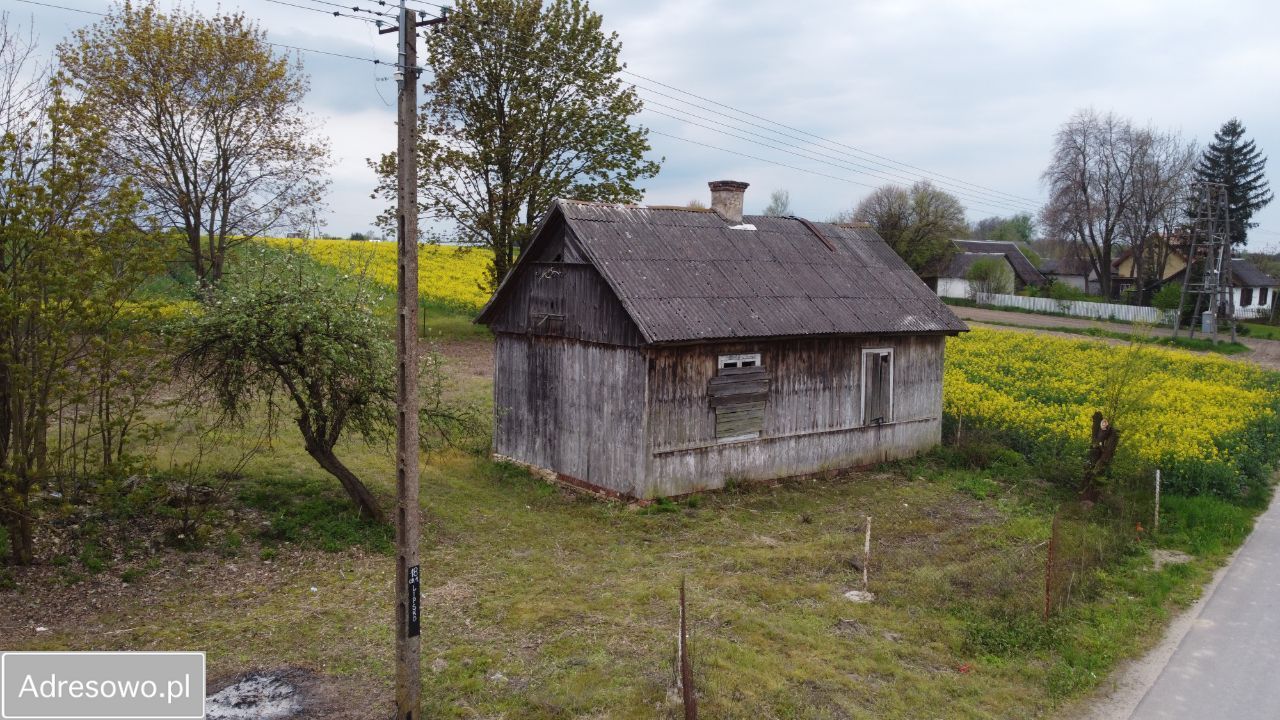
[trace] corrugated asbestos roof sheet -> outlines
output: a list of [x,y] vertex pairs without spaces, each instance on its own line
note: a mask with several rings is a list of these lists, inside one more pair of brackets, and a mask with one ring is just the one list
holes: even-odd
[[1045,283],[1046,279],[1035,267],[1016,244],[1011,242],[997,241],[955,240],[954,244],[961,252],[972,253],[995,253],[1004,254],[1023,283],[1033,285],[1040,285]]
[[945,272],[941,277],[965,279],[969,271],[976,262],[983,259],[995,259],[1004,260],[1007,264],[1007,257],[1001,252],[981,253],[961,252],[953,255]]
[[1237,287],[1276,287],[1280,284],[1277,280],[1259,269],[1251,263],[1244,259],[1232,258],[1231,263],[1231,269],[1233,285]]
[[824,223],[812,224],[837,249],[833,251],[799,219],[751,216],[742,221],[756,229],[735,229],[714,211],[556,201],[576,239],[616,293],[647,340],[656,343],[719,339],[842,334],[921,333],[957,333],[968,329],[872,230]]

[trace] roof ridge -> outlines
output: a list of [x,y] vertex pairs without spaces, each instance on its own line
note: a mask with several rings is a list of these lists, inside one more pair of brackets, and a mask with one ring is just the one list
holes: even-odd
[[571,198],[556,198],[560,202],[597,207],[635,209],[660,210],[674,210],[690,212],[715,213],[714,209],[674,205],[654,205],[642,203],[632,203],[584,200]]

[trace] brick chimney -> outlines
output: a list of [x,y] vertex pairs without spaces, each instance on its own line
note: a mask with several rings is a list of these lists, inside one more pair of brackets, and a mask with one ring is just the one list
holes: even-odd
[[731,222],[735,224],[741,224],[743,217],[744,195],[749,183],[730,180],[720,180],[708,182],[712,195],[711,207]]

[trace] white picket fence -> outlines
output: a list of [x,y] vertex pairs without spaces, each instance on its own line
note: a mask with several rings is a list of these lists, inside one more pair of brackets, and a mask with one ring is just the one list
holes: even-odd
[[1160,325],[1172,325],[1176,311],[1166,311],[1150,307],[1071,300],[1058,300],[1040,297],[1029,297],[1007,294],[976,293],[974,300],[981,305],[1012,307],[1034,312],[1055,313],[1088,318]]

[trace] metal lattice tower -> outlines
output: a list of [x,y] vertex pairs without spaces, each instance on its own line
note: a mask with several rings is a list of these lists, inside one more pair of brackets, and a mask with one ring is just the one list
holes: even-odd
[[1194,337],[1197,323],[1200,323],[1204,332],[1216,337],[1219,318],[1230,324],[1232,342],[1236,340],[1235,312],[1231,273],[1230,213],[1226,186],[1221,183],[1202,181],[1196,183],[1193,197],[1190,245],[1178,311],[1175,321],[1174,338],[1178,335],[1189,292],[1194,294],[1194,308],[1189,325],[1189,336]]

